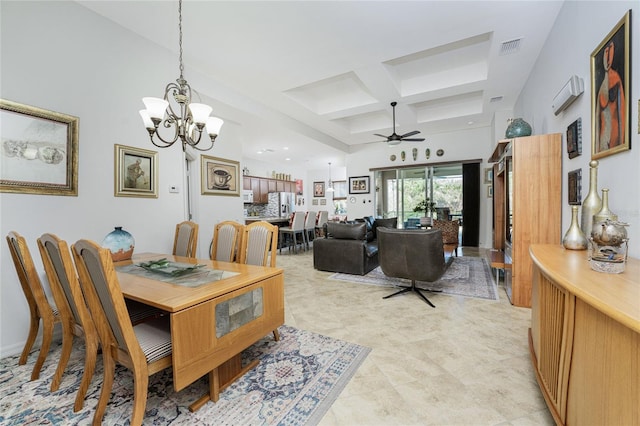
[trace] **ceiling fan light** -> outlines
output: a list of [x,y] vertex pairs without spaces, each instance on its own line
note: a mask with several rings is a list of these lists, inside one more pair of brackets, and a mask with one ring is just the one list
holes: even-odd
[[400,144],[401,142],[401,140],[389,140],[388,143],[389,146],[395,146]]

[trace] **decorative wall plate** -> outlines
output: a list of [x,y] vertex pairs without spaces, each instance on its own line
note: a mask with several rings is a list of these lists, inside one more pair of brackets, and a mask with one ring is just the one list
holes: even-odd
[[352,195],[349,199],[349,200],[351,203],[355,203],[356,202],[356,198],[353,196]]
[[405,161],[406,157],[406,155],[405,151],[401,151],[401,157],[402,161]]
[[444,150],[442,149],[438,149],[436,153],[437,156],[442,156],[444,154]]
[[414,147],[412,150],[412,156],[414,161],[417,160],[418,150],[418,149]]
[[397,160],[396,159],[396,155],[394,154],[393,154],[390,156],[390,160],[393,161]]
[[427,148],[425,152],[426,158],[427,159],[431,158],[430,157],[431,152],[429,148]]

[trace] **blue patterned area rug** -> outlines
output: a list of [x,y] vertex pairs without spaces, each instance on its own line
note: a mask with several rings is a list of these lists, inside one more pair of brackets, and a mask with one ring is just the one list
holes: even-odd
[[[451,264],[440,279],[434,282],[416,282],[416,286],[425,289],[430,289],[447,294],[493,300],[499,300],[497,285],[493,279],[490,267],[486,259],[477,257],[461,257],[454,257]],[[390,287],[411,285],[411,280],[388,277],[382,272],[381,268],[377,267],[364,276],[341,273],[336,273],[330,276],[329,279],[346,281],[370,285]]]
[[[369,353],[369,348],[283,325],[280,329],[281,341],[275,342],[270,334],[243,352],[243,358],[249,360],[260,358],[260,364],[222,392],[217,403],[210,402],[194,413],[189,412],[188,406],[208,390],[207,378],[201,379],[180,392],[174,392],[170,368],[151,376],[146,411],[142,424],[169,425],[314,425],[319,422]],[[84,347],[81,339],[75,339],[73,351],[59,390],[50,393],[51,379],[55,371],[61,348],[60,344],[52,346],[38,380],[28,381],[38,352],[32,352],[26,364],[18,367],[18,356],[0,359],[0,425],[46,424],[90,424],[99,395],[102,378],[102,363],[99,355],[94,378],[88,391],[83,410],[73,414],[75,392],[80,382],[84,358]],[[131,373],[118,365],[112,393],[103,421],[105,425],[129,425],[133,399],[133,381]]]

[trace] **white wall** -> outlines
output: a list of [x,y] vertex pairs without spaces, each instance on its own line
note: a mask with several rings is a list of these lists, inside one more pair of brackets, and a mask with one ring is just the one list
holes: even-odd
[[[598,171],[598,189],[609,188],[609,207],[621,220],[630,224],[628,228],[630,256],[640,258],[640,142],[638,132],[638,101],[640,97],[640,86],[638,77],[640,70],[640,30],[640,4],[636,1],[600,1],[588,2],[566,1],[561,11],[530,77],[520,96],[516,106],[516,114],[531,123],[536,133],[566,133],[567,127],[578,118],[582,117],[582,155],[569,160],[566,150],[566,139],[563,135],[563,210],[562,227],[564,235],[570,224],[571,212],[567,196],[567,172],[582,168],[582,194],[583,200],[588,191],[591,142],[591,110],[590,55],[629,9],[633,9],[631,19],[632,70],[630,105],[631,150],[600,159]],[[582,77],[585,83],[585,92],[566,110],[556,117],[551,110],[552,99],[573,74]]]
[[[71,243],[81,238],[99,241],[117,225],[132,233],[136,240],[136,252],[166,252],[172,249],[175,224],[185,219],[183,154],[179,146],[159,150],[151,145],[138,115],[142,96],[161,96],[166,84],[176,78],[177,68],[175,55],[163,50],[72,2],[1,2],[1,98],[80,117],[79,144],[78,197],[0,193],[0,232],[3,236],[13,229],[26,238],[37,266],[44,278],[43,270],[36,244],[37,237],[46,232],[52,232]],[[114,143],[156,150],[159,157],[159,195],[157,199],[114,197]],[[27,335],[29,320],[27,304],[19,286],[6,243],[0,247],[0,357],[19,352]],[[241,218],[242,206],[240,197],[200,196],[200,186],[197,182],[193,189],[200,209],[197,213],[201,222],[200,255],[206,255],[214,223],[221,218]],[[229,122],[222,130],[214,151],[206,154],[239,160],[242,152],[242,128]],[[168,193],[169,184],[177,184],[182,188],[179,194]],[[195,167],[200,168],[200,161],[196,159]]]
[[[481,159],[480,171],[491,166],[487,161],[495,146],[496,142],[493,137],[494,130],[488,126],[483,128],[467,129],[452,133],[444,133],[427,136],[425,142],[415,143],[404,143],[391,147],[384,143],[368,145],[363,149],[348,155],[347,160],[347,176],[371,176],[371,194],[356,194],[356,204],[348,203],[348,218],[356,218],[375,214],[375,197],[374,173],[369,171],[371,168],[394,167],[405,166],[413,164],[430,164],[442,162],[451,162]],[[492,199],[486,197],[486,188],[481,183],[480,212],[480,234],[479,239],[481,247],[492,247]],[[413,147],[418,149],[417,159],[413,161],[412,152]],[[438,149],[443,149],[445,153],[441,156],[435,155]],[[426,148],[430,149],[430,159],[426,159]],[[405,151],[405,162],[401,160],[401,151]],[[391,161],[390,156],[395,155],[397,160]]]

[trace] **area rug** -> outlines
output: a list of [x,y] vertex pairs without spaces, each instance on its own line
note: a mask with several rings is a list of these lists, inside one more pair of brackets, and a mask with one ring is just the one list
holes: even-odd
[[[497,285],[493,280],[489,265],[485,258],[471,257],[453,257],[452,263],[444,274],[437,282],[416,282],[417,286],[424,289],[430,289],[447,294],[494,300],[499,300]],[[346,281],[364,284],[390,287],[411,285],[411,280],[388,277],[382,272],[381,268],[377,267],[364,276],[341,273],[336,273],[330,276],[329,279]]]
[[[145,417],[142,424],[168,425],[315,425],[319,422],[369,353],[369,348],[287,326],[280,326],[281,341],[275,342],[270,334],[243,352],[243,357],[249,360],[259,358],[260,364],[222,392],[217,403],[210,402],[194,413],[189,412],[188,406],[208,390],[207,379],[201,379],[180,392],[174,392],[170,368],[150,377]],[[96,371],[82,410],[73,414],[73,402],[82,374],[84,347],[80,339],[73,351],[59,391],[50,392],[51,379],[57,366],[61,348],[59,344],[51,349],[38,380],[28,381],[38,352],[32,352],[26,365],[18,366],[18,356],[0,359],[0,425],[46,424],[91,424],[102,381],[102,361],[99,355]],[[129,425],[133,402],[132,375],[125,368],[117,366],[112,394],[103,421],[105,425]]]

